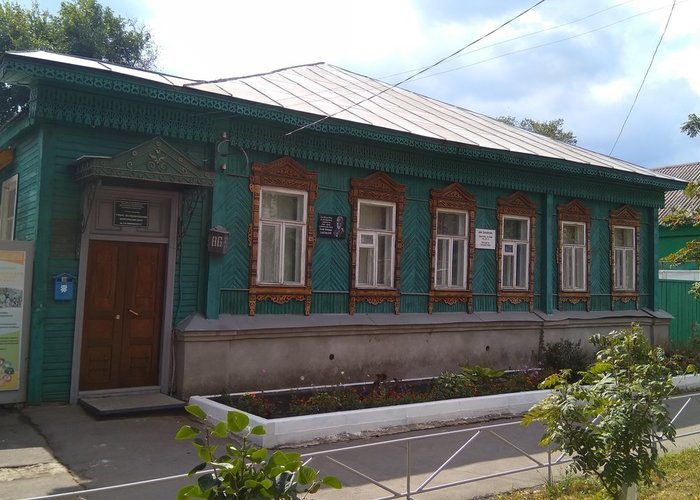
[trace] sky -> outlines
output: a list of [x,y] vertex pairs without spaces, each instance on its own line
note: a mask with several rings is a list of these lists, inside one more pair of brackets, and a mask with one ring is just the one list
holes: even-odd
[[[542,121],[563,118],[565,130],[574,132],[579,146],[650,168],[700,161],[700,137],[690,138],[679,130],[689,113],[700,113],[700,0],[647,0],[546,0],[522,16],[444,62],[401,85],[406,89],[492,117],[510,116]],[[101,0],[118,15],[139,20],[150,30],[159,49],[158,71],[195,79],[213,79],[254,74],[300,64],[326,62],[394,85],[472,43],[537,3],[537,0],[354,0],[350,3],[330,0]],[[39,6],[56,13],[58,0],[39,0]],[[19,1],[29,7],[30,0]]]

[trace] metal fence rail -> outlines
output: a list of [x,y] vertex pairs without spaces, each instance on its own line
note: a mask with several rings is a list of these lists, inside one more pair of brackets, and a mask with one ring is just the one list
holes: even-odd
[[[530,471],[546,470],[547,481],[552,482],[554,468],[572,460],[565,454],[539,448],[537,452],[528,452],[522,444],[516,444],[513,439],[505,435],[509,430],[521,426],[520,421],[513,421],[454,430],[429,432],[421,435],[342,447],[302,454],[307,464],[324,469],[321,460],[327,461],[340,472],[323,470],[323,474],[334,474],[345,484],[359,479],[372,484],[390,495],[372,498],[383,500],[402,498],[411,499],[413,496]],[[449,468],[465,467],[464,463],[460,464],[456,461],[466,450],[473,449],[477,438],[489,438],[505,447],[513,456],[526,458],[531,464],[525,466],[507,468],[437,484],[436,478]],[[120,492],[127,496],[135,496],[139,487],[168,481],[183,480],[187,478],[186,473],[149,480],[98,488],[31,498],[27,500],[70,498],[88,499],[93,495],[109,492]],[[700,434],[700,409],[695,412],[689,410],[692,401],[700,402],[700,393],[691,393],[668,398],[669,409],[679,406],[672,419],[673,424],[683,420],[683,428],[699,428],[676,434],[676,439]],[[439,441],[449,440],[453,450],[440,459],[437,466],[417,474],[414,470],[416,465],[424,460],[416,449],[420,444]],[[383,479],[377,478],[372,466],[378,457],[385,460],[389,453],[381,448],[392,448],[392,451],[406,450],[402,460],[395,460],[396,469],[391,471],[391,478]],[[354,461],[366,466],[364,470],[343,456],[368,451],[365,459],[355,455]],[[399,477],[405,477],[405,489],[390,485],[390,481],[396,482]],[[417,476],[428,474],[414,489],[413,484]],[[528,431],[521,434],[542,435]],[[479,464],[479,460],[470,462],[471,465]],[[202,470],[198,475],[208,473]],[[429,447],[433,450],[440,445]]]

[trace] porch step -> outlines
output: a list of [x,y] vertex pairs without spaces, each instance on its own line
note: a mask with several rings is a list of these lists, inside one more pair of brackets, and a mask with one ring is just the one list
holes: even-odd
[[80,397],[78,401],[80,405],[89,413],[97,417],[119,416],[180,409],[185,406],[185,402],[161,393],[152,393],[121,394],[111,395],[89,396]]

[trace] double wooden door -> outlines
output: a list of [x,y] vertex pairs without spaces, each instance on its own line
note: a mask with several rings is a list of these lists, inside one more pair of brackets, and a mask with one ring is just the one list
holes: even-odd
[[163,304],[166,246],[162,244],[93,240],[89,244],[82,336],[79,390],[92,390],[158,385]]

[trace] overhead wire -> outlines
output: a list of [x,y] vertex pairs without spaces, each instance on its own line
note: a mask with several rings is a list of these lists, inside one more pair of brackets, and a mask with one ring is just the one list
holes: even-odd
[[516,20],[546,1],[540,0],[533,5],[497,27],[454,52],[432,64],[424,69],[417,72],[399,82],[355,103],[336,112],[325,116],[315,121],[286,133],[285,136],[289,136],[295,133],[318,124],[338,114],[348,110],[362,103],[372,99],[415,78],[416,77],[452,58],[463,51],[484,39]]
[[653,53],[650,61],[635,97],[613,145],[607,156],[611,156],[615,148],[616,147],[623,132],[640,95],[659,49],[667,31],[676,4],[676,0],[674,0],[672,5],[662,33]]

